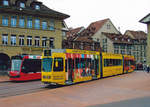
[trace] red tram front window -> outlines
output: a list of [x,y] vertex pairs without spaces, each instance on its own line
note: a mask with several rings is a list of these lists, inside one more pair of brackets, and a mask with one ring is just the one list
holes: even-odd
[[18,71],[19,73],[21,66],[22,60],[17,59],[13,59],[12,62],[11,67],[11,71]]

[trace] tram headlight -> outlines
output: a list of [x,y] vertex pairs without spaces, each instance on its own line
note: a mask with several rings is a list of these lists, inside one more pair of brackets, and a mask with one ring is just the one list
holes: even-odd
[[43,76],[43,79],[51,79],[51,76]]
[[44,79],[46,79],[46,76],[43,76]]
[[51,76],[47,76],[48,79],[51,79]]

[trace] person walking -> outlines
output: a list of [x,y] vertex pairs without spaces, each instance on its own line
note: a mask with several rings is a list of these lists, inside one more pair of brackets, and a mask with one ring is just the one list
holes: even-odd
[[150,68],[148,64],[147,67],[147,73],[149,73]]

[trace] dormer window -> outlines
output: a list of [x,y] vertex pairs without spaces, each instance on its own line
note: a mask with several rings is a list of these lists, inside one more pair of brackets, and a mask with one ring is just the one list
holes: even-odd
[[20,6],[21,8],[25,8],[25,3],[21,2],[20,1]]
[[118,40],[118,38],[115,38],[115,40]]
[[9,4],[8,0],[3,0],[3,4],[4,6],[8,6]]
[[128,42],[130,42],[130,39],[128,39]]
[[109,24],[107,24],[107,29],[111,29],[111,25]]
[[36,10],[40,10],[40,6],[36,4],[35,7]]

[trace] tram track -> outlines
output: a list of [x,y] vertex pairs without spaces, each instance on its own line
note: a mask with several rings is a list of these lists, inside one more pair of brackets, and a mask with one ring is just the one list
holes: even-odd
[[23,82],[19,83],[11,82],[6,82],[0,83],[0,98],[8,97],[13,96],[21,95],[29,93],[37,92],[40,91],[48,89],[44,87],[46,86],[40,82],[42,81],[32,81],[30,82]]

